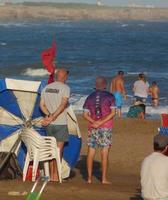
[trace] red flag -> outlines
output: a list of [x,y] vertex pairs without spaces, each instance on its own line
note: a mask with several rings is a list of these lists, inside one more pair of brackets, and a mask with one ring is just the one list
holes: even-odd
[[54,61],[56,54],[56,41],[54,40],[52,45],[53,46],[45,50],[41,53],[42,62],[44,66],[48,71],[49,73],[53,74],[55,70],[55,66]]
[[54,72],[50,74],[48,81],[48,85],[49,84],[55,81],[55,76],[54,78],[55,71],[54,69]]

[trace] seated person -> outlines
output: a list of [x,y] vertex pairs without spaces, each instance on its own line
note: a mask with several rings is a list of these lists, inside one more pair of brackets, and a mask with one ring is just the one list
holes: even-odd
[[168,136],[167,136],[163,134],[158,134],[154,136],[153,142],[154,152],[153,152],[144,159],[141,166],[141,190],[142,196],[144,200],[164,200],[168,199],[168,159],[167,155],[168,147]]
[[128,114],[127,112],[127,117],[132,118],[137,118],[144,119],[145,117],[145,104],[144,106],[143,102],[139,101],[137,101],[133,104],[135,105],[132,105],[129,109]]

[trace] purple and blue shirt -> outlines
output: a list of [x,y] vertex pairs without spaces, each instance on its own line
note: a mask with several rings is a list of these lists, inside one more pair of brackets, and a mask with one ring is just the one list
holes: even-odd
[[[99,120],[105,117],[109,114],[110,114],[112,109],[116,108],[115,103],[115,97],[110,93],[106,91],[98,90],[96,90],[96,91],[90,94],[85,101],[83,108],[84,110],[89,112],[91,117],[95,120]],[[100,128],[112,128],[113,126],[113,121],[111,118],[110,120],[103,124]],[[89,128],[91,128],[91,124],[89,124]]]

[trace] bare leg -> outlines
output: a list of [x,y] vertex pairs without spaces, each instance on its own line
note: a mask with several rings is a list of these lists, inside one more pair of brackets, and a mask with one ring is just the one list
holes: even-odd
[[157,107],[158,105],[158,99],[154,99],[152,102],[154,107]]
[[50,161],[49,164],[50,171],[51,181],[58,181],[58,175],[57,171],[56,160],[54,159]]
[[94,148],[88,147],[88,153],[87,160],[87,164],[88,178],[87,182],[90,183],[92,182],[92,173],[93,165],[93,161],[95,154],[96,150]]
[[[49,162],[50,170],[51,181],[58,181],[59,180],[58,176],[57,167],[56,160],[53,160]],[[58,142],[57,145],[60,150],[60,157],[62,160],[62,155],[64,144],[64,142]]]
[[107,177],[107,169],[108,159],[109,147],[105,147],[101,150],[101,154],[102,168],[102,183],[105,184],[111,184],[107,179],[106,175]]
[[62,161],[62,156],[63,152],[64,142],[57,142],[57,145],[60,151],[60,158]]
[[121,109],[119,108],[117,108],[117,113],[118,117],[122,117]]

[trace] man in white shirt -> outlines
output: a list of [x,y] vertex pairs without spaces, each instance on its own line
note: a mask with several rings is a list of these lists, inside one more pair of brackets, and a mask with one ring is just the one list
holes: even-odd
[[[41,125],[46,126],[46,129],[47,135],[56,137],[57,143],[58,148],[59,146],[60,151],[60,155],[62,158],[62,153],[64,145],[64,142],[68,141],[68,137],[67,116],[66,108],[68,103],[68,100],[70,96],[70,90],[69,86],[65,83],[67,79],[68,75],[69,72],[62,68],[63,69],[59,69],[56,73],[57,77],[56,81],[46,86],[43,90],[41,94],[41,96],[40,107],[42,111],[46,116],[43,121]],[[53,159],[50,163],[50,171],[51,181],[58,181],[56,163]]]
[[134,98],[135,96],[136,101],[143,101],[141,102],[145,103],[148,96],[149,90],[149,84],[146,80],[145,75],[142,73],[141,73],[138,75],[138,79],[140,80],[135,81],[135,82],[133,86]]
[[166,156],[168,149],[168,136],[163,134],[159,134],[154,137],[154,152],[147,156],[142,163],[141,170],[141,189],[142,197],[146,200],[164,200],[168,199],[168,157]]

